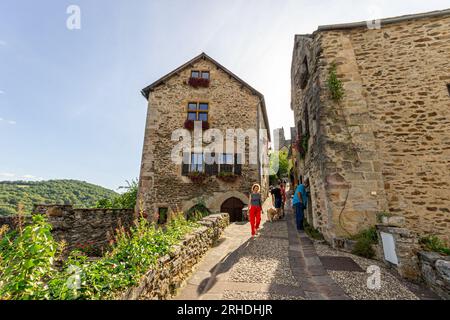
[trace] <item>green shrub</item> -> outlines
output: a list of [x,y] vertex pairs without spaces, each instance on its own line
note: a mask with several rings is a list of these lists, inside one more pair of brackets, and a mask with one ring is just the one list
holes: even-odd
[[51,226],[42,215],[33,215],[33,224],[24,227],[22,231],[12,231],[3,236],[0,242],[0,251],[1,255],[0,264],[0,298],[10,300],[20,299],[31,300],[50,299],[50,291],[47,285],[47,282],[55,272],[54,266],[54,262],[59,250],[62,249],[62,245],[58,244],[53,238],[51,234]]
[[435,235],[430,235],[423,237],[420,239],[420,243],[426,250],[435,252],[446,255],[450,255],[450,248],[446,247],[442,240],[440,239]]
[[361,238],[356,241],[356,242],[354,247],[352,251],[353,254],[364,257],[368,258],[372,258],[375,256],[375,252],[373,248],[372,247],[373,242],[369,239],[365,238]]
[[352,253],[360,256],[368,258],[372,258],[375,256],[375,252],[372,246],[373,245],[378,243],[378,237],[377,232],[375,227],[370,227],[370,228],[363,230],[359,233],[353,236],[351,239],[356,241],[355,245],[352,251]]
[[140,219],[128,232],[123,229],[118,230],[110,251],[98,260],[92,261],[80,251],[74,251],[70,253],[62,268],[56,270],[54,262],[58,254],[58,243],[53,239],[50,231],[51,227],[45,220],[44,216],[33,216],[34,223],[24,228],[23,232],[11,232],[2,236],[0,243],[0,299],[58,299],[62,300],[83,299],[107,299],[114,298],[127,288],[137,285],[140,279],[156,262],[158,258],[169,253],[173,245],[177,243],[198,224],[186,220],[182,213],[174,215],[164,228],[158,228],[144,219]]
[[324,238],[321,232],[313,227],[304,219],[303,222],[305,233],[307,233],[307,235],[316,240],[324,240]]
[[96,208],[120,209],[132,209],[136,206],[137,200],[138,188],[138,184],[137,180],[133,180],[130,182],[126,180],[127,186],[120,188],[128,190],[127,191],[119,195],[112,198],[106,198],[98,200],[96,204]]
[[204,202],[200,202],[194,206],[186,212],[187,219],[190,221],[197,221],[211,214],[210,210],[207,208],[205,203]]

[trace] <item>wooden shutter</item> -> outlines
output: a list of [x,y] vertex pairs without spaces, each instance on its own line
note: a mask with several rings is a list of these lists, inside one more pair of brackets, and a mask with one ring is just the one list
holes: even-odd
[[187,176],[189,172],[190,162],[190,153],[183,153],[182,173],[183,176]]
[[234,174],[235,173],[237,175],[241,175],[242,173],[241,154],[235,154]]

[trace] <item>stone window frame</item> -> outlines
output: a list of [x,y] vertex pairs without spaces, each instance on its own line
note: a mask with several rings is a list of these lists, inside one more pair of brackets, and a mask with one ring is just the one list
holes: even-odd
[[[192,120],[194,119],[189,119],[189,114],[192,113],[192,114],[195,113],[196,115],[196,120],[194,121],[203,121],[207,122],[209,121],[209,117],[210,103],[206,101],[200,100],[196,101],[192,100],[187,102],[186,110],[187,116],[187,120]],[[206,120],[198,120],[199,116],[199,114],[206,114]],[[207,109],[205,110],[200,109],[200,105],[202,104],[206,104],[207,105]],[[189,108],[191,104],[196,104],[196,109],[194,110]]]

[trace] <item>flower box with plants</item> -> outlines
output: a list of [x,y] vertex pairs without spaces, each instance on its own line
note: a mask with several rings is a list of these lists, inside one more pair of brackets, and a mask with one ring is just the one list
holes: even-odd
[[231,172],[220,172],[217,176],[217,178],[223,181],[228,182],[235,182],[237,179],[238,177],[239,176]]
[[197,184],[201,184],[209,177],[206,173],[202,172],[190,172],[188,175],[192,182]]
[[209,87],[210,81],[209,79],[194,77],[190,77],[188,81],[188,84],[193,87],[195,88],[202,87]]
[[[188,120],[190,119],[186,120],[184,124],[184,128],[188,130],[194,130],[195,125],[195,121],[193,120]],[[209,125],[208,121],[202,121],[202,130],[207,130],[209,129]]]
[[298,137],[297,138],[293,146],[297,151],[302,159],[304,159],[308,150],[308,145],[309,135],[302,135]]

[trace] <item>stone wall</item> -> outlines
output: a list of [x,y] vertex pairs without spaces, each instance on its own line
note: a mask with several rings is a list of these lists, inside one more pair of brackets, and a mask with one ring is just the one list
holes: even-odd
[[446,300],[450,300],[450,257],[448,256],[445,257],[433,252],[419,252],[420,268],[421,268],[422,276],[426,283],[441,297]]
[[[52,233],[56,240],[60,241],[64,240],[67,244],[68,250],[73,250],[81,245],[88,246],[93,250],[100,253],[102,249],[106,248],[114,235],[117,228],[122,226],[126,229],[132,226],[134,218],[134,210],[130,209],[75,209],[70,205],[37,205],[32,212],[46,215],[49,223],[53,226]],[[12,229],[16,229],[19,216],[9,216],[7,217],[0,217],[0,225],[6,224]],[[25,224],[31,222],[31,216],[24,216]]]
[[[255,164],[248,164],[249,145],[247,140],[246,163],[242,167],[242,175],[234,182],[224,182],[213,176],[208,178],[203,184],[195,184],[187,177],[181,175],[182,167],[172,161],[171,156],[172,149],[178,143],[171,140],[172,132],[177,129],[182,129],[187,116],[187,106],[189,102],[209,102],[208,120],[210,128],[219,129],[225,135],[225,129],[241,128],[245,131],[249,129],[257,130],[260,126],[264,130],[266,126],[260,106],[261,102],[260,97],[209,60],[201,59],[171,77],[162,84],[156,87],[149,93],[147,118],[140,175],[139,192],[139,202],[143,202],[144,209],[151,214],[158,211],[158,208],[166,207],[170,210],[187,209],[199,202],[204,202],[212,212],[220,212],[221,205],[225,200],[222,195],[226,193],[247,203],[248,194],[253,183],[261,183],[259,166]],[[194,88],[187,84],[191,70],[208,70],[210,74],[210,85],[206,88]],[[268,175],[262,178],[264,188],[267,189]]]
[[[450,81],[450,17],[447,13],[437,17],[411,19],[383,25],[380,30],[357,27],[344,29],[334,28],[323,28],[311,35],[296,36],[292,65],[292,106],[297,127],[305,131],[305,118],[309,120],[311,137],[309,143],[310,148],[304,160],[300,161],[300,172],[311,178],[311,194],[313,202],[313,224],[329,239],[338,236],[347,236],[375,223],[376,212],[387,211],[406,217],[406,226],[413,231],[424,233],[436,233],[449,244],[450,238],[450,119],[448,111],[450,100],[447,85]],[[345,92],[344,98],[339,102],[332,101],[326,84],[332,62],[336,64],[338,77],[342,81]]]
[[229,216],[225,213],[211,215],[199,221],[202,226],[197,229],[185,237],[185,238],[179,245],[175,246],[170,254],[160,258],[157,263],[157,267],[149,271],[142,278],[138,286],[131,288],[120,296],[121,300],[157,299],[164,300],[169,298],[176,293],[176,292],[191,273],[193,266],[197,264],[202,257],[208,250],[221,236],[223,231],[229,223]]

